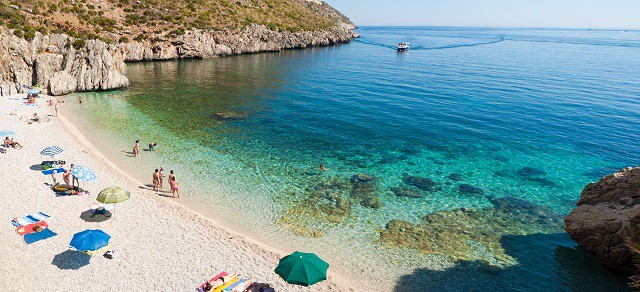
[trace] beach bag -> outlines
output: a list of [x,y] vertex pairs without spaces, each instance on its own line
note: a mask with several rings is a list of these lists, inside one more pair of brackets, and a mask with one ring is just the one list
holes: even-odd
[[103,256],[108,259],[113,259],[115,256],[115,251],[110,251],[112,250],[108,251],[103,255]]

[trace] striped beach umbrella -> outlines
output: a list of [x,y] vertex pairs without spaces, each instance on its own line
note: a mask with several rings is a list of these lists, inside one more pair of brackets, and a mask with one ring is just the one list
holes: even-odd
[[41,152],[42,155],[49,156],[53,159],[54,156],[63,152],[64,150],[58,146],[51,146],[44,148]]
[[1,130],[0,133],[0,137],[13,136],[16,134],[12,131],[8,130]]

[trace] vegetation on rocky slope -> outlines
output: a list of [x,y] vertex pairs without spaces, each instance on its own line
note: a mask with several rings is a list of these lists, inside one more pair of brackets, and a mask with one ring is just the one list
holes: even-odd
[[348,19],[325,3],[319,1],[297,0],[174,0],[170,1],[148,0],[42,0],[38,1],[30,0],[12,1],[0,0],[0,24],[12,29],[15,34],[28,40],[34,37],[36,31],[43,33],[64,33],[80,39],[99,39],[106,42],[128,42],[132,40],[163,38],[173,38],[193,29],[232,31],[252,24],[263,25],[274,31],[306,31],[328,28],[339,22],[349,23]]

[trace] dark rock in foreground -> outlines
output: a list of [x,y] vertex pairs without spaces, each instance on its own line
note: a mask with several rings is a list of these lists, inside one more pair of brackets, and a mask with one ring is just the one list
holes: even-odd
[[425,197],[425,192],[421,191],[415,187],[411,186],[398,186],[396,187],[389,188],[395,195],[399,197],[420,198]]
[[462,193],[460,194],[471,195],[482,195],[484,194],[484,190],[478,187],[468,184],[460,184],[458,187],[458,192]]

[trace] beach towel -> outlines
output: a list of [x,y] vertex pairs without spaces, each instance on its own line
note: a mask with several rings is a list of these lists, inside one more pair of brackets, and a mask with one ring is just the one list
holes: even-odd
[[25,226],[27,225],[36,223],[45,220],[45,219],[50,217],[50,216],[41,212],[37,212],[39,213],[34,213],[17,219],[17,223],[16,221],[12,221],[12,224],[17,227],[21,226]]
[[29,224],[25,226],[21,226],[16,228],[16,231],[20,236],[28,234],[35,232],[34,229],[34,228],[36,225],[40,225],[43,229],[47,229],[48,228],[48,224],[44,221],[40,221],[40,222],[32,224]]
[[248,279],[244,279],[242,280],[247,280],[237,286],[232,290],[230,291],[235,292],[242,292],[247,290],[253,283],[252,277]]
[[[220,273],[208,281],[211,282],[212,282],[220,278],[220,277],[224,277],[228,276],[228,273],[224,272],[222,272]],[[197,290],[200,292],[207,292],[209,291],[204,291],[204,287],[206,284],[207,283],[203,283]]]
[[65,169],[63,168],[56,168],[58,169],[53,169],[43,170],[42,173],[44,175],[50,175],[54,173],[64,173],[65,171]]
[[238,277],[233,277],[233,278],[229,280],[225,283],[223,285],[219,286],[212,290],[212,292],[220,292],[224,289],[228,287],[238,281]]
[[55,233],[48,228],[46,229],[45,229],[40,232],[36,232],[24,235],[24,239],[25,243],[29,244],[42,240],[58,235]]
[[242,278],[242,279],[231,285],[224,289],[222,290],[225,291],[231,291],[237,286],[243,283],[247,280],[246,278]]

